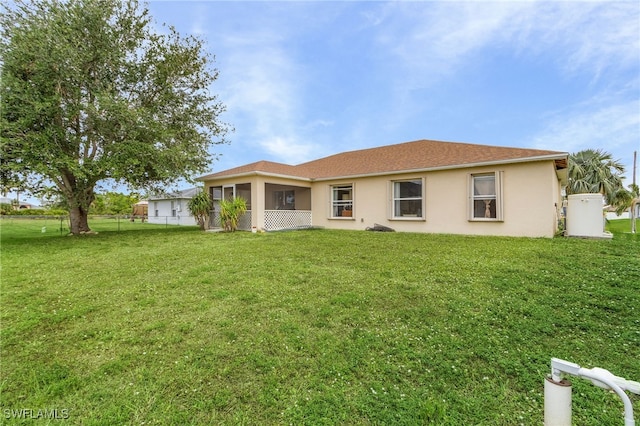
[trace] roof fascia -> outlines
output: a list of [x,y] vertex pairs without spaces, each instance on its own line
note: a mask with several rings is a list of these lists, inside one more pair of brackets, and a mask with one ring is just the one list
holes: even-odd
[[459,169],[491,166],[518,163],[535,162],[539,161],[563,159],[567,157],[568,153],[555,154],[531,157],[494,161],[461,164],[427,168],[400,170],[353,175],[328,177],[324,178],[311,179],[317,182],[325,181],[348,179],[372,177],[389,175],[406,174]]
[[310,182],[313,180],[310,178],[296,176],[274,173],[258,171],[252,171],[222,176],[211,178],[207,178],[207,176],[200,177],[195,179],[195,180],[204,182],[209,181],[221,180],[225,179],[246,177],[253,176],[258,176],[288,179],[302,181]]
[[149,197],[149,200],[152,201],[159,201],[178,200],[189,200],[193,197],[162,197],[164,198]]

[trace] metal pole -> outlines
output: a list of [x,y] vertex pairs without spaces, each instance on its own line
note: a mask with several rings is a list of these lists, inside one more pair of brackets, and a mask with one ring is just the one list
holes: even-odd
[[[635,234],[636,232],[636,206],[638,203],[638,199],[636,199],[632,202],[630,210],[631,228],[631,232]],[[636,184],[637,156],[637,151],[634,151],[633,166],[633,179],[632,181],[634,190],[636,188]]]
[[632,181],[633,185],[636,185],[636,178],[637,160],[637,151],[634,151],[633,170],[633,179]]
[[636,232],[636,212],[638,203],[640,203],[640,198],[637,198],[632,201],[630,209],[631,232],[631,233],[635,234]]

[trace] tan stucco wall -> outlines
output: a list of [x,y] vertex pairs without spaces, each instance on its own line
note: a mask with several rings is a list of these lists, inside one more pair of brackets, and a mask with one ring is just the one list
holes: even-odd
[[[552,237],[556,231],[557,213],[561,203],[560,186],[553,161],[534,162],[502,165],[498,166],[436,171],[316,182],[259,175],[246,176],[205,182],[206,192],[210,186],[251,183],[252,224],[260,228],[264,223],[265,183],[299,187],[311,187],[312,225],[327,228],[361,230],[379,224],[391,227],[398,231],[479,235],[542,237]],[[469,220],[469,174],[502,172],[503,221],[487,222]],[[425,189],[424,207],[425,215],[424,220],[400,219],[391,219],[391,200],[390,181],[415,178],[424,179]],[[331,185],[354,184],[354,209],[352,218],[330,218]]]
[[[560,189],[552,161],[467,169],[439,171],[321,182],[315,182],[312,190],[313,222],[314,226],[343,229],[365,229],[375,223],[391,227],[398,231],[415,232],[490,235],[541,237],[552,237],[556,229],[557,208],[555,204],[560,202]],[[498,172],[502,172],[504,220],[499,222],[469,221],[469,175],[473,173]],[[425,183],[425,220],[390,220],[390,180],[423,178]],[[354,206],[353,217],[349,219],[330,219],[330,185],[354,183]]]

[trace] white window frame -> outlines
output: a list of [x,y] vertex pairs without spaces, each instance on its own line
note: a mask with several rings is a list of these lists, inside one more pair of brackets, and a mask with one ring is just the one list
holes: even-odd
[[223,195],[223,190],[221,185],[217,185],[219,186],[213,186],[209,187],[209,195],[211,200],[214,201],[218,201],[218,202],[222,199]]
[[170,207],[171,213],[171,217],[176,217],[176,215],[175,200],[170,200],[170,204],[171,208]]
[[[355,216],[354,212],[355,202],[355,185],[352,183],[344,183],[340,184],[329,185],[329,219],[350,220],[354,220]],[[340,191],[345,191],[350,188],[351,199],[345,199],[344,194],[340,194]],[[344,211],[350,211],[351,215],[345,215]],[[337,195],[342,195],[342,197],[337,197]],[[345,208],[347,207],[351,207],[351,209]],[[340,214],[336,214],[336,212],[340,212]]]
[[154,201],[154,217],[159,217],[158,201]]
[[[494,172],[474,173],[469,175],[469,205],[468,209],[469,217],[469,221],[478,222],[500,222],[504,221],[503,202],[503,171],[492,171]],[[483,201],[486,200],[495,200],[495,217],[476,216],[475,213],[476,201]],[[494,194],[475,194],[475,183],[476,179],[481,179],[492,178],[494,179]]]
[[[425,179],[421,177],[400,179],[390,181],[390,220],[426,221],[425,207],[426,207],[425,199],[426,201],[426,184]],[[396,194],[396,184],[406,182],[416,182],[419,181],[421,186],[421,192],[420,196],[408,197],[400,197],[400,194]],[[396,202],[400,202],[403,201],[420,201],[420,211],[416,213],[408,215],[398,215],[396,211]]]

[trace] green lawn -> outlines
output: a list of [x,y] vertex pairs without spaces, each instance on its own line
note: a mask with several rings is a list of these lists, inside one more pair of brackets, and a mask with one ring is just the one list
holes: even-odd
[[[260,234],[242,233],[203,233],[194,228],[135,225],[123,233],[96,222],[97,236],[67,237],[41,230],[41,223],[1,221],[2,241],[0,422],[19,424],[11,410],[36,416],[39,410],[55,410],[66,419],[49,422],[89,425],[138,424],[345,424],[541,425],[543,417],[543,382],[552,356],[590,367],[601,367],[627,379],[640,380],[640,236],[628,234],[628,221],[610,223],[614,240],[506,238],[316,230]],[[573,412],[575,425],[623,424],[623,405],[617,396],[575,377]],[[638,421],[639,397],[633,396]]]

